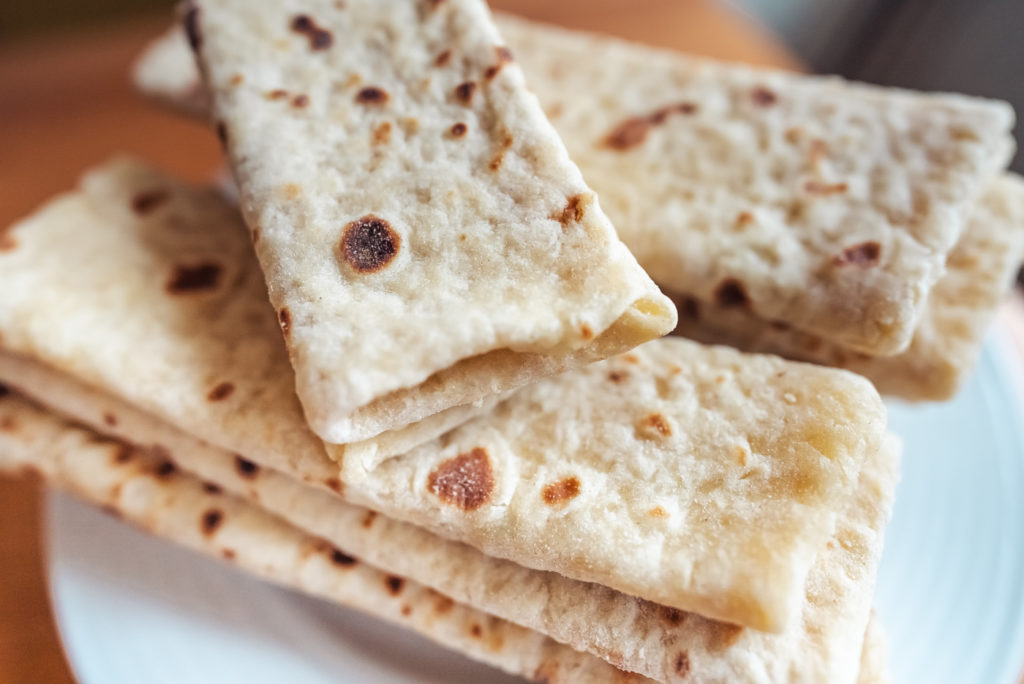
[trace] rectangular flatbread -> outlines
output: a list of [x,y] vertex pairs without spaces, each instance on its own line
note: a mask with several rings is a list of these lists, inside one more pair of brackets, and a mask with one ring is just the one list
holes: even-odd
[[535,378],[610,356],[667,333],[675,324],[675,311],[622,243],[531,93],[481,0],[447,0],[443,3],[311,0],[297,8],[282,1],[195,0],[183,17],[211,96],[212,113],[239,188],[239,199],[294,366],[297,392],[313,431],[326,441],[344,445],[525,384]]
[[[680,339],[656,341],[617,358],[532,384],[490,413],[391,459],[370,450],[331,452],[338,465],[324,469],[324,445],[308,430],[292,388],[290,367],[242,225],[216,192],[188,187],[135,162],[120,159],[85,176],[82,189],[54,201],[7,233],[15,248],[0,253],[0,268],[10,286],[0,290],[0,346],[7,355],[33,360],[154,415],[199,439],[295,475],[344,488],[349,499],[524,565],[598,583],[666,605],[765,630],[782,631],[796,611],[813,557],[827,538],[864,460],[878,449],[885,435],[885,408],[866,380],[845,372],[700,346]],[[32,382],[17,382],[32,394]]]
[[[525,69],[529,83],[627,245],[661,286],[731,308],[745,308],[841,346],[877,356],[898,354],[908,346],[948,254],[961,235],[968,210],[1012,153],[1013,112],[1006,104],[949,94],[923,94],[721,63],[502,16],[497,21]],[[136,82],[142,91],[188,112],[204,111],[209,106],[181,34],[172,33],[155,42],[137,64]]]
[[[355,566],[355,558],[388,575],[403,577],[454,599],[552,637],[580,651],[598,655],[624,669],[645,674],[657,681],[722,681],[853,682],[858,669],[856,646],[863,635],[882,538],[881,532],[889,513],[896,473],[894,443],[864,466],[855,503],[846,509],[835,536],[843,541],[820,553],[809,579],[808,600],[802,609],[802,619],[781,635],[771,635],[668,610],[594,585],[531,570],[484,555],[462,545],[436,538],[424,531],[322,495],[299,492],[305,487],[274,471],[239,467],[237,457],[183,437],[167,439],[172,429],[139,412],[118,410],[117,433],[151,431],[147,438],[130,440],[142,445],[153,441],[173,444],[172,454],[122,449],[98,464],[87,461],[80,470],[127,468],[128,460],[148,462],[143,472],[171,471],[188,473],[224,492],[219,501],[236,496],[257,505],[343,554],[341,568]],[[7,452],[14,464],[30,465],[40,461],[50,477],[44,457],[55,451],[36,435],[82,432],[12,396],[0,402],[0,423],[15,426],[9,435],[0,434],[0,454]],[[82,439],[61,438],[59,448],[77,460]],[[101,504],[118,507],[123,488],[106,488]],[[195,506],[189,520],[201,520],[206,507]],[[110,404],[101,397],[82,396],[83,401]],[[877,654],[877,638],[871,638],[872,654]]]
[[1024,256],[1024,180],[1015,174],[1006,174],[993,183],[973,208],[966,232],[947,259],[947,272],[931,291],[924,316],[907,351],[892,357],[871,357],[836,345],[820,337],[797,331],[779,321],[768,321],[744,311],[680,295],[680,322],[676,332],[706,343],[727,344],[749,351],[779,354],[789,358],[846,368],[869,378],[881,392],[912,400],[944,400],[952,397],[974,365],[985,333]]

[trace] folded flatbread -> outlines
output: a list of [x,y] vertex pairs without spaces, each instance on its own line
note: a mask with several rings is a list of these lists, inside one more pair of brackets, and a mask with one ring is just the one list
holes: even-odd
[[1010,286],[1024,255],[1024,180],[1008,173],[996,181],[973,208],[967,230],[947,260],[947,272],[931,291],[925,314],[915,333],[912,344],[904,353],[889,357],[871,357],[833,344],[819,337],[797,331],[780,321],[767,321],[747,312],[684,296],[679,297],[681,315],[677,333],[706,343],[727,344],[749,351],[773,353],[800,360],[847,368],[869,378],[881,392],[912,400],[942,400],[951,398],[975,363],[986,329]]
[[[498,25],[520,59],[532,88],[622,237],[639,261],[663,287],[820,335],[838,345],[879,356],[906,350],[925,308],[928,292],[942,275],[945,258],[962,233],[967,211],[1011,155],[1013,110],[1001,103],[954,95],[923,94],[714,62],[579,32],[572,32],[502,16]],[[204,110],[205,96],[180,34],[170,34],[155,42],[136,67],[136,81],[144,92],[191,112]]]
[[[349,499],[522,564],[601,584],[666,605],[761,629],[782,631],[799,606],[807,573],[853,486],[864,459],[877,451],[885,434],[885,409],[870,383],[849,373],[669,339],[646,345],[635,352],[526,387],[494,411],[400,456],[384,460],[369,452],[334,453],[341,469],[325,467],[324,445],[309,432],[291,387],[290,368],[242,226],[216,192],[186,187],[138,163],[120,159],[85,176],[81,190],[59,198],[6,233],[15,246],[0,255],[6,285],[0,292],[0,344],[8,359],[5,373],[15,373],[27,358],[141,409],[202,440],[325,487],[339,489],[344,481]],[[47,403],[58,401],[31,382],[3,375]]]
[[451,0],[441,3],[311,0],[298,9],[281,1],[197,0],[184,18],[210,93],[213,113],[239,188],[239,197],[294,366],[297,392],[313,431],[331,444],[357,441],[511,389],[542,376],[604,358],[665,334],[675,325],[675,311],[623,245],[532,95],[481,0]]
[[[421,583],[463,603],[534,629],[631,670],[640,670],[658,681],[724,681],[853,682],[858,669],[857,646],[864,630],[881,543],[881,531],[888,516],[896,474],[894,443],[865,465],[854,501],[842,515],[834,541],[820,555],[810,578],[801,620],[783,635],[769,635],[665,609],[600,587],[516,566],[326,496],[297,492],[305,488],[279,473],[238,468],[235,458],[195,442],[192,450],[177,442],[171,461],[164,452],[130,449],[74,427],[12,395],[0,401],[0,471],[34,466],[52,480],[117,511],[143,497],[131,487],[142,487],[144,492],[186,479],[184,471],[206,483],[205,503],[191,499],[177,506],[186,523],[176,526],[213,553],[231,549],[230,555],[245,568],[249,556],[224,539],[225,524],[238,516],[235,496],[249,500],[319,540],[312,547],[335,561],[342,575],[350,568],[372,566],[377,584],[355,604],[397,619],[395,600],[381,599],[380,590],[387,586],[392,597],[402,596],[404,619],[416,613]],[[469,615],[460,624],[476,623],[476,642],[497,640],[505,622],[492,618],[471,620]],[[165,441],[172,428],[150,419],[151,439]],[[128,430],[146,430],[146,415],[126,416],[131,424]],[[867,641],[863,653],[877,653],[877,638],[869,627],[871,652]],[[864,676],[881,670],[878,664],[867,670],[862,667],[859,681],[875,681]],[[275,570],[294,554],[283,553],[269,566]],[[168,497],[149,495],[147,501],[161,507]],[[216,512],[216,524],[204,535],[211,510]],[[111,484],[110,478],[126,480],[127,484]]]

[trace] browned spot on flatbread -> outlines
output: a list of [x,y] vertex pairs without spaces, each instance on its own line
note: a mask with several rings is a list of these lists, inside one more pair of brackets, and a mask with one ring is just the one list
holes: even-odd
[[336,493],[342,495],[344,491],[344,486],[340,479],[335,477],[330,477],[332,478],[327,478],[324,482],[326,486]]
[[240,477],[247,479],[255,479],[259,474],[260,469],[259,465],[237,454],[234,459],[236,471]]
[[291,106],[295,108],[304,108],[308,106],[309,102],[309,97],[304,94],[297,94],[291,101]]
[[455,602],[451,598],[441,594],[437,594],[437,597],[434,603],[434,611],[439,614],[444,614],[452,610]]
[[209,536],[216,532],[222,523],[224,516],[223,512],[217,509],[210,509],[204,513],[201,519],[200,526],[201,531],[204,535]]
[[843,252],[833,258],[832,263],[837,266],[851,265],[867,267],[879,264],[881,253],[881,245],[877,242],[873,241],[869,241],[845,248]]
[[621,356],[621,359],[626,362],[634,365],[640,363],[640,359],[636,354],[632,353],[626,353]]
[[690,673],[691,665],[687,652],[683,651],[677,655],[673,665],[676,674],[680,677],[685,677]]
[[694,103],[684,102],[676,104],[664,106],[645,116],[634,116],[626,119],[605,136],[602,142],[604,146],[619,150],[626,150],[644,142],[651,128],[662,124],[673,114],[691,115],[697,112],[697,107]]
[[731,647],[737,643],[744,630],[742,626],[716,621],[706,621],[709,630],[708,639],[708,649],[713,653],[721,651]]
[[487,451],[481,447],[475,447],[468,452],[446,460],[439,464],[428,476],[427,485],[429,491],[437,496],[445,503],[469,511],[477,510],[488,501],[495,486],[494,474]]
[[512,62],[514,58],[513,54],[509,48],[505,46],[498,46],[494,47],[497,64],[487,67],[483,76],[488,80],[494,79],[501,70],[505,64]]
[[332,34],[327,30],[317,25],[315,21],[307,15],[296,15],[291,22],[291,30],[295,32],[306,36],[309,42],[310,49],[314,51],[324,50],[330,47],[333,42]]
[[350,223],[345,227],[339,246],[342,257],[353,269],[360,273],[371,273],[383,269],[395,258],[400,246],[400,237],[387,221],[373,215],[366,215]]
[[390,140],[392,126],[390,122],[385,121],[381,123],[373,129],[371,143],[374,145],[380,145],[388,143]]
[[354,566],[357,562],[356,558],[341,551],[341,550],[332,547],[330,550],[330,559],[332,563],[341,567],[349,567]]
[[616,383],[620,383],[624,381],[628,378],[628,374],[626,371],[614,370],[608,373],[608,378],[611,382]]
[[569,198],[565,207],[560,211],[556,211],[552,216],[553,219],[558,221],[562,224],[563,228],[567,227],[570,223],[577,223],[581,222],[585,214],[585,202],[586,198],[582,195],[578,194]]
[[169,461],[164,461],[158,464],[154,470],[154,474],[160,479],[165,479],[173,475],[177,469],[173,462]]
[[447,65],[450,61],[451,55],[451,50],[444,50],[436,56],[434,62],[435,66],[439,67],[443,67]]
[[103,420],[106,425],[110,427],[116,426],[118,422],[116,416],[108,411],[103,414]]
[[235,386],[229,382],[221,382],[211,389],[207,395],[207,399],[212,402],[224,400],[234,392]]
[[366,86],[359,91],[356,96],[356,102],[368,105],[385,105],[389,98],[388,93],[384,90],[375,86]]
[[763,107],[768,107],[776,104],[778,100],[778,95],[766,87],[762,86],[758,86],[751,90],[751,98],[756,105]]
[[589,325],[584,323],[580,327],[580,334],[583,340],[589,340],[593,338],[594,334],[592,329]]
[[470,628],[470,633],[474,638],[478,638],[482,637],[483,631],[482,627],[477,623],[473,623]]
[[718,305],[724,308],[749,307],[750,302],[743,285],[739,280],[732,278],[727,278],[721,282],[715,291],[714,296]]
[[0,431],[9,432],[14,432],[17,427],[17,423],[14,417],[9,415],[4,415],[6,416],[0,417]]
[[229,85],[235,87],[241,85],[244,81],[244,76],[240,73],[234,73],[229,80]]
[[503,137],[497,152],[490,162],[489,165],[490,170],[497,171],[503,163],[505,152],[512,147],[514,140],[510,132],[506,130],[503,135]]
[[226,124],[222,121],[218,121],[215,126],[215,130],[218,138],[222,145],[222,146],[226,148],[228,143],[228,130]]
[[114,459],[115,463],[122,464],[130,462],[134,457],[134,448],[126,444],[121,444],[115,454]]
[[388,591],[392,596],[397,596],[402,592],[405,580],[403,578],[393,575],[388,575],[385,580],[385,584]]
[[662,414],[657,412],[652,412],[643,418],[640,425],[640,431],[647,436],[653,436],[656,434],[665,437],[671,436],[673,433],[669,419]]
[[656,506],[648,511],[648,516],[655,518],[668,518],[669,516],[668,512],[664,508],[660,506]]
[[190,294],[215,289],[219,283],[222,273],[222,268],[219,264],[211,262],[204,262],[193,265],[176,265],[166,284],[167,291],[172,294]]
[[407,604],[403,604],[401,608],[401,614],[405,617],[409,617],[412,613],[412,607]]
[[361,525],[366,529],[369,529],[373,525],[375,520],[378,515],[376,511],[368,510],[364,515],[361,521]]
[[571,476],[545,485],[542,490],[542,498],[546,504],[554,506],[560,506],[565,504],[572,499],[579,495],[581,488],[580,480],[576,476]]
[[10,390],[6,385],[0,384],[0,398],[2,398],[9,395],[10,394]]
[[532,679],[539,684],[556,684],[560,682],[559,673],[559,666],[556,660],[550,659],[542,662],[533,673]]
[[650,122],[654,125],[659,125],[665,122],[670,115],[675,114],[691,115],[697,112],[697,107],[694,103],[686,102],[661,107],[649,116]]
[[826,183],[812,180],[805,183],[805,189],[807,193],[819,196],[828,196],[845,193],[848,189],[848,184],[844,182],[832,183]]
[[194,52],[199,50],[202,44],[202,38],[198,23],[198,17],[199,9],[190,3],[189,4],[183,18],[183,23],[190,47]]
[[219,495],[223,493],[223,491],[221,487],[213,483],[208,482],[204,482],[202,485],[204,492],[213,495]]
[[152,189],[135,194],[131,201],[131,205],[134,212],[139,215],[146,215],[151,213],[169,199],[170,195],[168,191],[164,189]]
[[283,334],[286,338],[289,336],[291,325],[290,311],[287,307],[283,307],[278,314],[279,323]]
[[462,137],[466,134],[468,129],[465,123],[457,122],[451,127],[450,131],[450,135],[453,137],[458,138]]
[[476,83],[472,81],[467,81],[457,85],[454,91],[455,97],[461,104],[468,106],[471,102],[476,88]]
[[679,307],[680,312],[687,318],[691,320],[697,320],[700,316],[700,304],[699,300],[691,296],[685,296],[681,301]]
[[754,215],[748,211],[743,211],[738,214],[735,222],[736,228],[744,228],[754,223]]
[[270,100],[277,100],[286,99],[289,95],[288,91],[283,89],[275,89],[266,93],[265,97]]
[[236,557],[236,552],[232,549],[226,548],[221,550],[221,554],[224,559],[228,561],[233,561]]

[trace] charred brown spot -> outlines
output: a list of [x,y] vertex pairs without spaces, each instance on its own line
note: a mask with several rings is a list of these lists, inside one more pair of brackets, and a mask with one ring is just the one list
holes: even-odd
[[317,25],[314,20],[307,15],[299,15],[293,18],[291,25],[291,29],[295,32],[306,36],[309,41],[310,47],[314,51],[326,49],[332,45],[333,39],[332,34],[328,31]]
[[234,73],[229,80],[229,85],[234,86],[241,85],[244,81],[243,75],[239,73]]
[[117,463],[122,464],[129,462],[134,458],[134,450],[130,445],[122,444],[118,449],[114,457],[114,461]]
[[166,285],[166,289],[173,294],[188,294],[217,288],[223,268],[218,264],[211,262],[204,262],[192,266],[180,265],[175,267]]
[[401,608],[401,614],[406,617],[410,616],[412,613],[412,608],[409,604],[404,604]]
[[193,5],[190,4],[183,18],[183,23],[190,47],[194,51],[198,51],[202,44],[202,38],[198,23],[198,17],[199,9]]
[[429,474],[427,484],[429,491],[437,496],[445,503],[469,511],[478,509],[488,501],[495,486],[494,474],[487,451],[481,447],[474,447],[471,451],[464,453],[440,463],[437,468]]
[[208,494],[215,495],[219,495],[223,493],[223,491],[221,487],[215,484],[207,482],[204,482],[202,486],[204,491]]
[[472,623],[470,630],[470,634],[475,638],[479,638],[482,636],[483,632],[482,626],[476,623]]
[[505,46],[498,46],[494,47],[497,60],[497,64],[488,67],[485,71],[484,75],[487,80],[491,80],[496,77],[506,63],[514,61],[514,56],[510,49]]
[[103,420],[106,425],[112,427],[116,426],[118,422],[116,416],[106,411],[103,415]]
[[697,320],[700,316],[700,301],[692,296],[687,296],[682,299],[679,308],[681,313],[686,317],[692,320]]
[[542,490],[542,497],[545,503],[553,506],[558,505],[562,505],[579,495],[581,488],[580,480],[574,476],[570,476],[544,486]]
[[832,260],[833,264],[839,266],[847,265],[866,266],[873,266],[879,264],[881,253],[881,246],[878,242],[870,241],[845,248],[842,253],[836,256]]
[[743,228],[754,223],[754,216],[751,212],[747,211],[743,211],[738,214],[735,223],[738,228]]
[[621,356],[622,360],[628,363],[635,364],[639,364],[641,359],[635,354],[631,353],[627,353]]
[[4,397],[10,394],[10,390],[9,389],[6,385],[0,384],[0,398]]
[[233,561],[236,557],[236,552],[232,549],[226,548],[221,551],[222,558],[228,561]]
[[170,196],[166,190],[162,189],[155,189],[136,194],[132,199],[131,205],[134,212],[140,215],[147,215],[166,202]]
[[350,555],[344,553],[336,548],[332,548],[330,555],[331,562],[338,566],[347,567],[351,567],[357,563],[357,559]]
[[666,437],[672,435],[672,429],[668,420],[664,415],[655,412],[646,416],[643,421],[643,426],[649,430]]
[[277,89],[270,91],[266,94],[266,98],[270,100],[279,100],[287,98],[289,94],[287,90],[281,89]]
[[223,146],[226,147],[228,143],[228,130],[226,124],[222,121],[218,121],[215,126],[216,133],[218,138]]
[[830,184],[817,181],[808,181],[805,185],[805,189],[807,193],[820,196],[829,196],[844,193],[848,190],[848,184],[844,182],[832,183]]
[[438,594],[437,599],[434,605],[434,610],[439,614],[443,614],[449,612],[454,606],[454,600],[446,596]]
[[308,106],[309,102],[309,97],[304,94],[299,94],[294,97],[291,101],[291,105],[296,108],[304,108]]
[[457,85],[454,91],[456,99],[462,104],[467,106],[471,103],[476,87],[476,83],[472,81],[467,81]]
[[777,103],[778,97],[774,92],[763,86],[755,87],[751,92],[751,98],[756,105],[763,107],[768,107]]
[[458,122],[452,126],[450,130],[450,134],[454,137],[458,138],[464,136],[467,132],[467,125],[461,122]]
[[710,629],[708,644],[709,650],[714,653],[731,647],[737,643],[744,630],[742,626],[716,621],[708,621],[707,624]]
[[396,596],[401,593],[404,586],[404,579],[400,577],[392,575],[386,576],[385,582],[387,589],[392,596]]
[[387,266],[394,258],[400,246],[400,237],[385,220],[372,215],[368,215],[350,223],[345,227],[340,244],[341,253],[345,261],[357,271],[361,273],[375,272]]
[[366,529],[369,529],[373,524],[377,516],[377,511],[368,510],[364,515],[361,521],[361,525]]
[[688,675],[691,669],[691,665],[689,657],[687,653],[684,651],[678,654],[674,662],[674,669],[677,675],[681,677],[684,677]]
[[668,518],[669,516],[668,512],[664,508],[660,506],[656,506],[648,511],[648,516],[655,518]]
[[238,475],[246,479],[253,479],[258,476],[260,468],[257,464],[246,459],[239,455],[235,455],[235,467]]
[[657,611],[660,618],[666,622],[669,626],[679,626],[685,619],[685,614],[679,609],[663,605],[659,605]]
[[343,483],[337,478],[333,477],[325,480],[324,482],[326,486],[336,493],[340,495],[343,493],[344,489]]
[[493,171],[497,171],[503,163],[504,155],[507,150],[512,147],[514,140],[510,132],[506,130],[504,134],[498,151],[489,163],[489,168]]
[[582,324],[580,330],[580,334],[583,340],[587,340],[592,339],[594,336],[593,330],[591,328],[588,324]]
[[645,117],[633,117],[623,122],[609,133],[604,140],[605,145],[614,149],[623,150],[631,148],[640,144],[646,139],[648,132],[652,125],[649,119]]
[[224,513],[217,509],[210,509],[203,514],[200,527],[203,534],[207,536],[212,535],[219,528],[223,521]]
[[4,416],[0,418],[0,431],[8,432],[12,432],[16,430],[17,424],[13,416]]
[[392,128],[391,123],[385,121],[376,126],[373,130],[371,143],[374,145],[379,145],[389,143]]
[[286,338],[290,334],[291,322],[290,312],[287,307],[283,307],[278,314],[279,323],[282,331]]
[[744,287],[741,282],[732,278],[722,280],[722,282],[714,292],[715,301],[723,308],[731,308],[745,306],[749,306],[749,300]]
[[368,86],[361,89],[356,96],[356,102],[369,105],[383,105],[388,101],[389,97],[386,91],[378,87],[372,86]]
[[578,194],[571,197],[564,208],[560,212],[556,212],[552,217],[561,223],[565,227],[571,223],[577,223],[581,222],[585,214],[585,198]]
[[431,10],[435,10],[439,8],[446,0],[427,0],[427,4],[429,5]]
[[612,370],[614,371],[609,372],[608,377],[609,380],[614,383],[620,383],[624,381],[628,378],[628,373],[624,371]]
[[164,461],[158,464],[154,470],[155,475],[160,479],[165,479],[170,477],[175,473],[177,469],[173,462],[169,461]]
[[222,382],[211,389],[207,396],[208,401],[220,401],[230,396],[233,392],[235,388],[233,384],[229,382]]
[[446,66],[450,62],[451,54],[451,50],[444,50],[436,56],[434,62],[435,66],[440,67]]
[[657,125],[664,123],[667,118],[673,114],[692,115],[696,113],[698,109],[696,104],[689,102],[683,102],[676,104],[670,105],[660,108],[650,115],[649,119],[652,124]]

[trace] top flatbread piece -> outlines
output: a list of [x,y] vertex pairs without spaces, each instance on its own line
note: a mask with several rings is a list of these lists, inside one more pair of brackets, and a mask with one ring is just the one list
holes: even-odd
[[543,113],[480,0],[449,0],[442,3],[314,0],[302,3],[201,0],[184,16],[212,99],[213,114],[238,183],[241,209],[251,229],[273,306],[288,323],[286,336],[301,401],[313,430],[328,442],[345,443],[373,435],[353,414],[359,409],[429,380],[441,402],[406,400],[390,417],[405,423],[510,388],[553,370],[517,353],[550,355],[567,367],[603,358],[668,332],[676,314],[624,246]]

